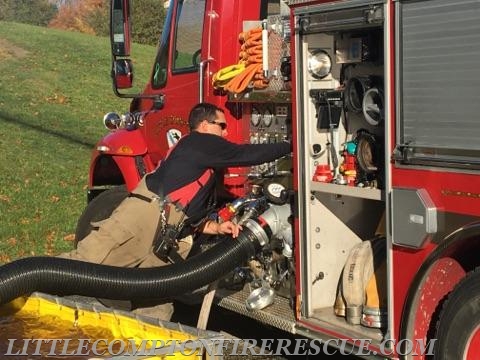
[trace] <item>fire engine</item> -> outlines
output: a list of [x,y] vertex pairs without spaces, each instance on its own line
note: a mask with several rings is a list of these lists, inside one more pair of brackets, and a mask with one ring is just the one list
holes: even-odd
[[[166,16],[149,80],[141,94],[128,93],[134,74],[131,53],[131,5],[129,0],[111,0],[112,76],[116,95],[132,99],[128,114],[107,113],[104,122],[111,131],[99,141],[92,155],[88,191],[89,203],[78,223],[77,238],[81,239],[90,229],[90,221],[106,217],[147,172],[153,171],[168,149],[187,131],[188,112],[197,102],[210,102],[224,109],[228,123],[228,140],[241,143],[261,143],[287,140],[293,143],[293,156],[247,169],[235,168],[225,170],[224,187],[234,198],[218,213],[243,221],[254,235],[262,239],[263,249],[243,267],[237,268],[216,292],[220,306],[282,330],[337,345],[342,338],[351,350],[359,350],[357,339],[371,339],[361,346],[369,355],[392,358],[426,358],[428,352],[410,351],[413,344],[434,345],[434,359],[478,359],[480,355],[480,181],[479,68],[477,59],[480,47],[480,1],[468,0],[341,0],[337,1],[275,0],[172,0],[165,3]],[[250,219],[260,216],[271,226],[269,232]]]

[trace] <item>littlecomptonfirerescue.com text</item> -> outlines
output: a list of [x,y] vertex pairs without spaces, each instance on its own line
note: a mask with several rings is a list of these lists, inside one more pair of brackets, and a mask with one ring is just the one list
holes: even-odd
[[132,339],[127,340],[121,339],[108,340],[100,339],[8,339],[8,347],[1,356],[92,356],[98,357],[127,355],[140,356],[148,356],[159,355],[166,356],[180,353],[185,356],[205,353],[211,356],[236,355],[245,356],[279,356],[302,355],[353,355],[357,356],[374,355],[382,356],[403,355],[433,355],[436,338],[427,342],[420,339],[414,341],[406,339],[398,340],[386,340],[372,348],[372,339],[332,339],[328,340],[310,339],[234,339],[213,338],[209,339],[181,340],[170,339],[166,340],[143,340],[139,342]]

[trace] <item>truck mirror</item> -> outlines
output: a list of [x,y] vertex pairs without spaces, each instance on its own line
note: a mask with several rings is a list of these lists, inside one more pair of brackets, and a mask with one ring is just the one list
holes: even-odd
[[126,57],[130,55],[131,36],[130,25],[130,0],[111,0],[110,27],[110,33],[112,52],[113,56],[119,56]]
[[113,61],[113,78],[115,85],[116,89],[124,89],[131,88],[133,84],[133,67],[132,63],[130,59],[118,59]]

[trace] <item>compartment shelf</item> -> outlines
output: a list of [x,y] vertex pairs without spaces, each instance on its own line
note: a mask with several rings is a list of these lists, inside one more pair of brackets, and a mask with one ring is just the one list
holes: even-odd
[[381,201],[385,200],[383,191],[378,189],[372,188],[364,188],[345,185],[341,185],[321,182],[314,181],[310,181],[310,190],[313,192],[321,192],[353,197],[363,198],[368,199]]

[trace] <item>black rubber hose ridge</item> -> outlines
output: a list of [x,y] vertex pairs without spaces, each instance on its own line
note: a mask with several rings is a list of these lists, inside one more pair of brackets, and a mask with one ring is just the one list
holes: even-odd
[[216,280],[234,269],[256,253],[259,244],[254,234],[245,227],[236,239],[227,238],[212,248],[183,262],[162,267],[148,268],[125,268],[95,264],[86,262],[52,257],[33,257],[20,259],[7,264],[0,267],[0,304],[4,304],[16,298],[36,291],[54,295],[77,295],[122,300],[134,299],[139,297],[160,298],[177,296],[204,286]]

